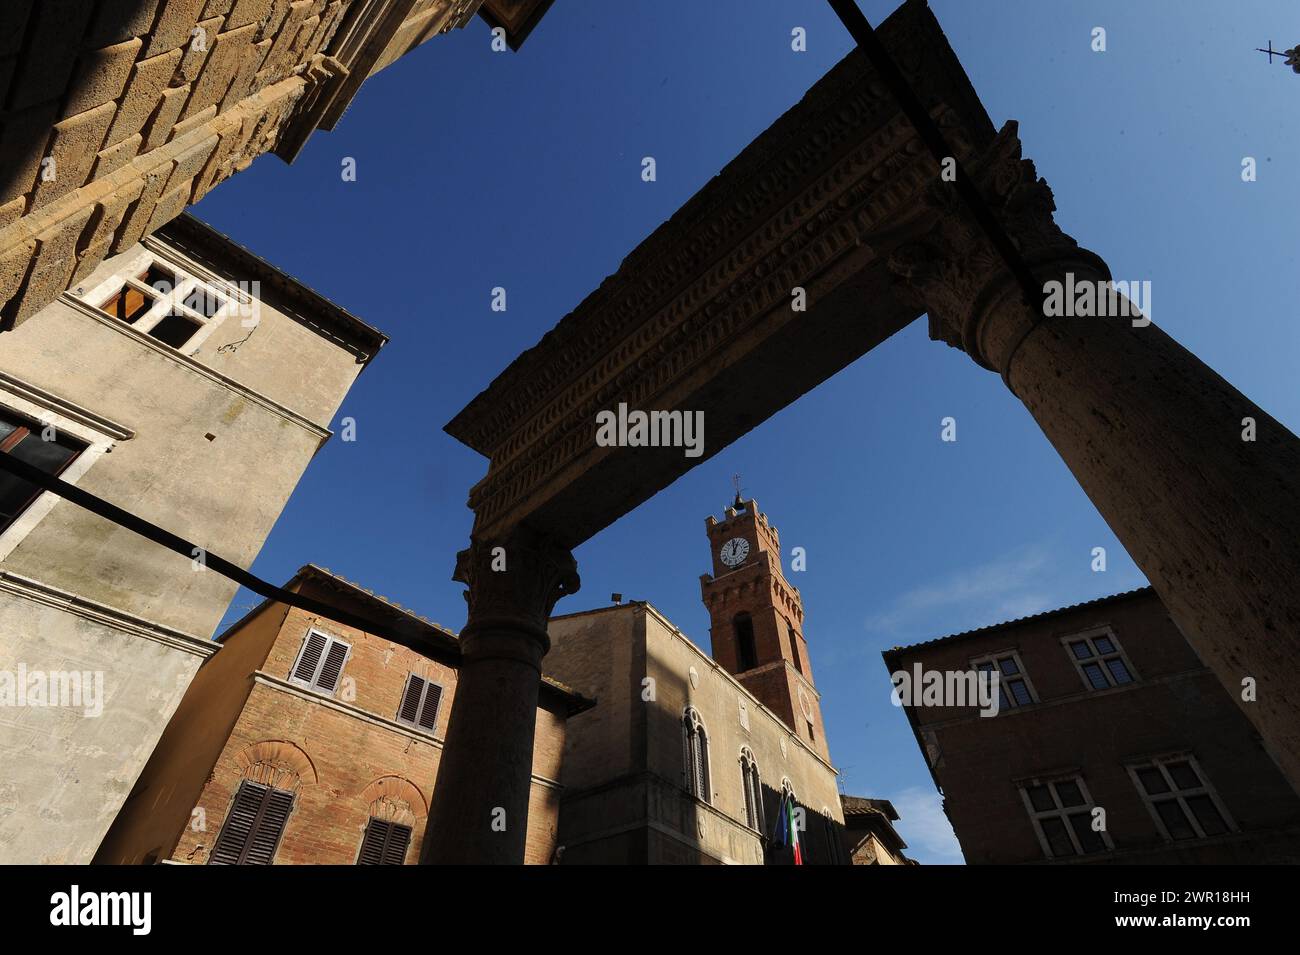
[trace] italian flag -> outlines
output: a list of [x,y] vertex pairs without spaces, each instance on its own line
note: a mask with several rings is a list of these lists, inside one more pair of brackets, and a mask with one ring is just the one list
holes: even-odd
[[786,807],[787,822],[790,842],[793,851],[794,865],[803,865],[803,857],[794,815],[794,800],[790,798],[785,801]]

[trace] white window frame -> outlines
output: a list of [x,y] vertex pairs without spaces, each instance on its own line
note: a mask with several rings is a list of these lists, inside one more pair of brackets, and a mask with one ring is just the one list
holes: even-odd
[[[1212,837],[1207,836],[1195,814],[1187,803],[1185,797],[1203,795],[1208,796],[1224,821],[1229,833],[1239,832],[1237,825],[1203,770],[1192,754],[1185,752],[1177,752],[1152,757],[1126,764],[1126,769],[1138,794],[1142,799],[1164,841],[1171,844],[1188,843]],[[1169,832],[1155,805],[1155,803],[1176,800],[1196,835],[1194,839],[1175,839]],[[1175,783],[1165,764],[1187,761],[1201,782],[1201,786],[1190,789],[1181,789]],[[1138,770],[1156,767],[1169,787],[1169,792],[1153,796],[1148,794],[1138,775]]]
[[[1019,655],[1017,648],[1009,648],[982,655],[970,660],[970,667],[978,673],[981,664],[990,664],[999,675],[999,690],[1005,697],[1012,711],[1039,703],[1040,699],[1029,675]],[[1019,703],[1010,691],[1002,685],[1008,679],[1019,679],[1023,681],[1030,696],[1030,703]],[[998,661],[1009,657],[1014,660],[1018,673],[1009,678],[1002,672]],[[999,715],[1004,710],[999,700]]]
[[[342,685],[346,668],[351,656],[352,644],[317,627],[312,627],[304,634],[300,647],[288,672],[287,681],[315,693],[333,698]],[[334,642],[346,647],[343,662],[340,666],[338,684],[329,692],[316,684]],[[313,633],[326,639],[326,644],[317,663],[310,680],[304,680],[294,675]]]
[[[1140,682],[1138,674],[1125,652],[1121,643],[1110,626],[1102,626],[1060,637],[1060,641],[1063,649],[1073,663],[1086,689],[1091,692],[1102,692],[1108,689],[1130,686]],[[1127,670],[1131,680],[1127,683],[1117,683],[1105,661],[1117,657]],[[1108,687],[1094,687],[1084,669],[1084,664],[1095,663],[1100,666],[1102,674],[1108,683]],[[1075,654],[1071,644],[1083,641],[1086,642],[1093,655],[1084,659],[1079,659]],[[1112,652],[1103,654],[1098,651],[1094,641],[1097,637],[1106,637],[1116,649]]]
[[[1092,811],[1097,806],[1081,774],[1072,773],[1025,779],[1016,784],[1045,858],[1051,860],[1059,858],[1088,858],[1102,853],[1085,852],[1069,820],[1070,815],[1087,814],[1091,827]],[[1054,817],[1062,823],[1074,849],[1074,854],[1069,856],[1057,856],[1053,854],[1050,843],[1043,830],[1041,820]],[[1077,785],[1084,800],[1083,805],[1067,807],[1063,806],[1054,784],[1071,781]],[[1029,787],[1045,786],[1052,799],[1055,808],[1047,810],[1038,810],[1033,804],[1028,792]],[[1108,830],[1104,829],[1097,833],[1101,838],[1108,852],[1115,848]]]
[[[191,269],[150,249],[144,249],[110,276],[90,289],[81,299],[107,317],[157,344],[187,356],[193,356],[222,323],[230,316],[255,314],[255,299],[232,284],[206,276],[200,277]],[[129,286],[153,299],[154,303],[142,317],[130,324],[109,314],[103,307],[114,297]],[[171,346],[149,334],[156,325],[175,310],[198,324],[198,329],[181,347]],[[177,280],[175,287],[165,295],[135,277],[155,266],[174,274]],[[196,290],[215,296],[224,303],[210,318],[184,304]]]
[[[134,432],[106,420],[94,418],[89,412],[78,413],[72,406],[49,394],[6,375],[0,375],[0,406],[13,413],[53,427],[85,444],[85,448],[58,476],[63,482],[75,485],[103,455],[111,451],[118,441],[133,438]],[[47,516],[61,499],[53,493],[44,490],[0,536],[0,560],[7,558],[24,538]]]

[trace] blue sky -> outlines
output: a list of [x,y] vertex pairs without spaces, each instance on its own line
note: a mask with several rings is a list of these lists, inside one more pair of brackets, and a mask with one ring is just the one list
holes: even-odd
[[[215,190],[195,213],[392,336],[392,343],[360,378],[339,414],[357,420],[356,442],[331,441],[312,464],[253,569],[276,583],[315,561],[455,629],[465,621],[462,587],[448,578],[473,522],[464,500],[487,462],[440,431],[461,407],[613,271],[623,257],[851,49],[851,40],[822,1],[560,0],[518,54],[493,54],[483,22],[430,42],[368,82],[335,132],[317,134],[292,168],[269,156]],[[729,503],[733,472],[781,531],[783,546],[806,548],[808,570],[790,576],[805,598],[806,632],[833,755],[848,793],[893,799],[912,855],[926,863],[961,861],[903,713],[892,707],[880,650],[1141,586],[1145,581],[1021,405],[989,374],[956,350],[929,341],[919,321],[578,549],[583,591],[556,607],[566,613],[604,604],[612,591],[652,602],[706,649],[708,621],[697,578],[710,567],[703,520]],[[931,4],[996,125],[1018,118],[1025,151],[1054,189],[1061,226],[1108,261],[1116,278],[1151,281],[1153,319],[1293,431],[1300,427],[1298,288],[1294,211],[1300,204],[1300,129],[1294,122],[1300,77],[1251,50],[1300,44],[1300,8],[1283,0],[932,0]],[[896,3],[866,0],[863,10],[877,24]],[[940,420],[957,418],[958,442],[940,441]],[[508,288],[508,311],[490,310],[492,287]],[[1108,548],[1108,571],[1089,570],[1094,546]],[[656,157],[657,182],[640,180],[640,159]],[[789,49],[794,26],[807,29],[807,53]],[[1107,52],[1090,50],[1093,27],[1107,29]],[[1241,162],[1255,156],[1259,181],[1243,183]],[[344,158],[356,159],[357,181],[341,179]],[[241,592],[230,618],[254,602]]]

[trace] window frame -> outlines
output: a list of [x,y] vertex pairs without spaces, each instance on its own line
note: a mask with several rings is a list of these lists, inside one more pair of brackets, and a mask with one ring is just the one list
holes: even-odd
[[[347,641],[314,626],[308,628],[302,639],[299,649],[289,669],[287,679],[290,683],[316,693],[333,698],[342,684],[343,676],[351,656],[352,645]],[[328,690],[316,684],[327,661],[331,646],[336,643],[342,645],[345,649],[344,658],[339,667],[339,677],[334,687]],[[313,634],[324,638],[326,642],[319,659],[314,666],[312,677],[309,681],[295,676],[296,672]]]
[[[0,373],[0,408],[11,415],[50,426],[85,445],[82,451],[67,463],[56,476],[65,483],[75,485],[103,455],[111,451],[119,441],[133,438],[133,431],[74,406],[53,395]],[[0,560],[4,560],[58,504],[61,498],[57,495],[42,489],[0,534]]]
[[[712,805],[712,778],[710,760],[709,734],[699,711],[693,706],[686,706],[681,719],[684,763],[683,768],[683,780],[687,794],[708,805]],[[698,792],[696,787],[697,779],[694,772],[696,751],[692,744],[692,739],[698,735],[701,742],[698,750],[700,758],[700,783],[704,792]]]
[[[1130,686],[1141,682],[1139,675],[1126,654],[1112,627],[1105,625],[1059,637],[1063,650],[1072,662],[1086,690],[1090,692],[1103,692],[1107,690]],[[1117,682],[1105,662],[1116,657],[1120,660],[1129,674],[1130,680],[1126,683]],[[1105,687],[1094,687],[1083,666],[1089,663],[1099,664],[1102,674],[1109,685]],[[1112,653],[1103,653],[1098,651],[1093,640],[1099,637],[1106,637],[1116,649]],[[1075,655],[1072,644],[1085,641],[1092,652],[1092,656],[1081,659]]]
[[[1071,815],[1085,814],[1091,826],[1092,810],[1097,807],[1081,772],[1027,778],[1015,782],[1046,860],[1086,858],[1114,851],[1114,844],[1107,828],[1097,832],[1105,846],[1105,851],[1085,852],[1069,820]],[[1040,820],[1052,818],[1061,821],[1075,851],[1072,855],[1055,855]],[[1071,782],[1077,785],[1084,801],[1081,806],[1064,806],[1056,789],[1056,783]],[[1035,808],[1029,795],[1029,788],[1045,786],[1053,799],[1054,809],[1040,810]]]
[[[404,684],[394,719],[403,725],[424,733],[435,734],[445,692],[445,688],[442,683],[414,672],[410,672]],[[419,679],[424,683],[416,709],[415,719],[408,721],[401,715],[413,679]],[[427,703],[430,686],[438,689],[438,697],[434,707],[433,719],[431,725],[427,727],[420,723],[419,718]]]
[[[765,815],[763,806],[762,777],[755,756],[749,746],[742,746],[738,758],[741,769],[742,796],[745,812],[745,826],[760,836],[765,835]],[[753,790],[753,809],[754,825],[750,820],[750,791],[748,787],[748,780],[751,775],[754,781]]]
[[[1194,755],[1189,752],[1173,752],[1150,757],[1125,764],[1125,769],[1164,841],[1171,844],[1188,843],[1239,832],[1239,828]],[[1226,832],[1213,835],[1206,835],[1199,820],[1186,801],[1186,796],[1208,796],[1225,824]],[[1175,800],[1196,834],[1192,839],[1178,839],[1171,835],[1155,804]],[[1176,785],[1165,764],[1187,762],[1200,780],[1200,786],[1189,789],[1182,789]],[[1169,788],[1168,793],[1149,795],[1138,774],[1138,770],[1156,768]]]
[[[358,850],[355,865],[405,865],[407,856],[414,841],[414,827],[408,824],[382,819],[371,814],[367,821]],[[372,826],[377,823],[389,829],[384,836],[379,848],[381,862],[376,863],[363,862],[363,855],[367,841]],[[389,846],[394,830],[399,828],[406,831],[406,844],[402,851],[402,859],[396,863],[384,861],[384,855]]]
[[[106,318],[162,347],[186,356],[193,356],[224,321],[232,315],[253,316],[244,320],[256,326],[255,299],[231,283],[208,274],[200,274],[189,265],[159,254],[155,249],[143,248],[138,254],[79,298]],[[154,302],[136,322],[128,322],[112,314],[104,307],[127,288],[133,288]],[[174,346],[150,334],[158,323],[176,312],[198,325],[197,330],[180,346]],[[184,303],[197,291],[204,291],[217,297],[224,304],[210,317]],[[171,273],[176,279],[175,287],[164,294],[145,283],[149,270],[156,267]]]
[[[282,789],[242,777],[231,798],[206,863],[210,865],[244,865],[249,864],[246,860],[270,800],[270,793],[275,792],[288,795],[290,799],[288,808],[284,815],[284,822],[279,828],[265,864],[274,865],[276,855],[297,805],[297,791]],[[231,821],[234,810],[245,787],[254,790],[261,790],[260,799],[247,835],[239,849],[235,863],[214,862],[223,835]]]
[[[1038,704],[1041,700],[1019,654],[1018,648],[1013,647],[984,654],[970,660],[971,669],[978,673],[982,664],[990,664],[999,675],[998,688],[1000,693],[998,715],[1006,711],[1018,710]],[[1018,679],[1023,682],[1030,698],[1028,703],[1019,703],[1004,685],[1009,677],[1002,672],[999,661],[1010,657],[1014,662],[1018,672],[1010,679]],[[1003,706],[1004,701],[1009,705]]]

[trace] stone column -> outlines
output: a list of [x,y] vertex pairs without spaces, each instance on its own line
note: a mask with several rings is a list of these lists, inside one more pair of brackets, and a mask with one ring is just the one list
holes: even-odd
[[[1300,440],[1159,328],[1130,317],[1047,317],[1039,301],[1027,306],[1020,288],[958,206],[951,186],[934,185],[927,199],[937,216],[920,240],[897,249],[889,261],[903,294],[928,308],[932,337],[964,350],[978,363],[997,372],[1026,407],[1116,535],[1153,585],[1188,640],[1249,718],[1293,786],[1300,790],[1300,447]],[[1054,226],[1052,193],[1021,153],[1014,123],[1009,123],[971,171],[1038,279],[1066,281],[1072,272],[1075,289],[1110,278],[1106,265]],[[1184,281],[1199,281],[1196,266],[1189,266]]]
[[518,864],[524,861],[534,739],[542,658],[549,648],[546,623],[557,599],[580,589],[576,563],[568,551],[521,527],[504,539],[474,542],[459,554],[454,579],[467,584],[468,621],[460,636],[463,656],[421,854],[421,864]]

